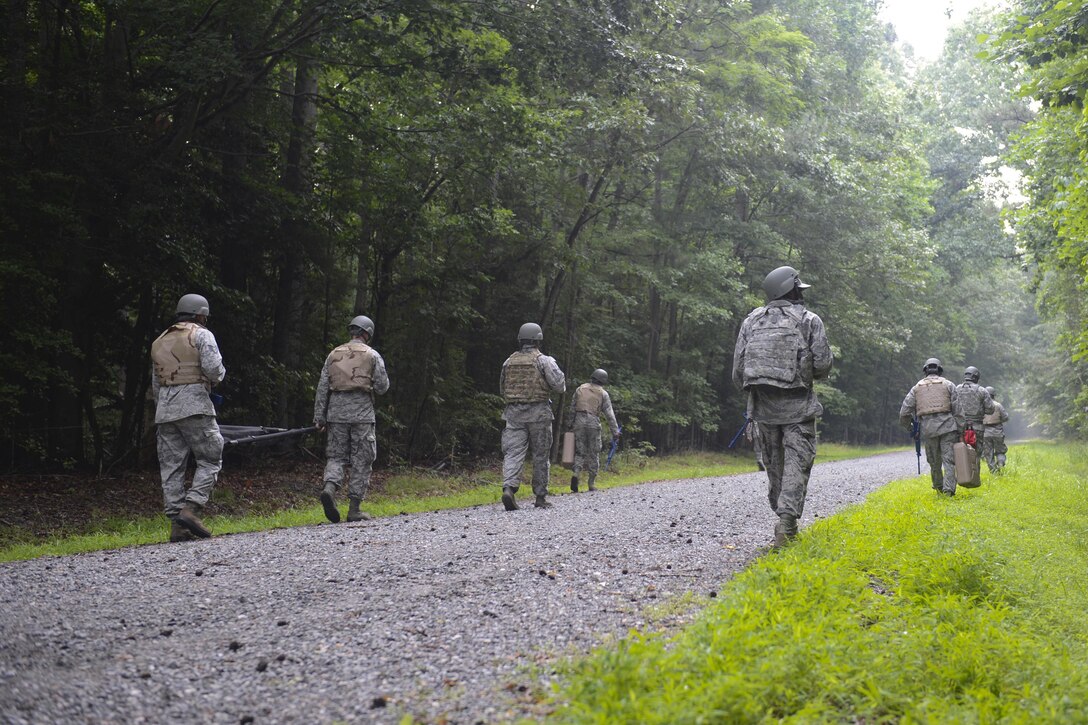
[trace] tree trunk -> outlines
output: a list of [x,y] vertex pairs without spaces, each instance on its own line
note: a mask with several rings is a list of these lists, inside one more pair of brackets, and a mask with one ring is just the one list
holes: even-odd
[[[305,214],[310,158],[316,118],[317,62],[304,56],[298,60],[295,79],[291,131],[282,183],[283,187],[295,200],[293,212],[286,216],[281,227],[281,237],[283,252],[279,265],[277,291],[274,309],[274,325],[272,345],[273,358],[288,369],[297,369],[299,362],[298,334],[300,307],[297,297],[300,287],[299,278],[303,271],[303,252],[301,240],[306,232]],[[276,405],[277,424],[288,427],[291,397],[286,378],[280,382]]]

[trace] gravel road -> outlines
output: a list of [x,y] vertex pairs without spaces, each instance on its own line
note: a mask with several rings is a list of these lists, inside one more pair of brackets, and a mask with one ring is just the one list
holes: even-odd
[[[142,723],[397,722],[405,713],[425,722],[476,723],[547,715],[540,699],[554,679],[554,661],[636,628],[675,627],[770,542],[774,518],[767,505],[763,473],[663,482],[555,497],[552,510],[532,509],[527,485],[520,493],[523,510],[507,513],[496,505],[347,524],[313,526],[0,565],[0,723]],[[815,466],[802,527],[864,497],[887,481],[916,475],[912,451]]]

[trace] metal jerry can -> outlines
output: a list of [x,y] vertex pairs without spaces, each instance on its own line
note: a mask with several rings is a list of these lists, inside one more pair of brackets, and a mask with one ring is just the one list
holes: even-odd
[[975,448],[961,441],[954,444],[953,448],[954,454],[954,465],[957,484],[968,488],[976,487],[981,484],[974,479],[977,456],[977,452]]
[[575,440],[573,432],[566,432],[563,436],[561,463],[564,467],[573,468],[575,453]]

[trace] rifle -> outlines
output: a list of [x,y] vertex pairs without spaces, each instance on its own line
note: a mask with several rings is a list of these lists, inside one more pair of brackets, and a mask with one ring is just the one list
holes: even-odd
[[284,439],[297,438],[318,431],[317,427],[312,426],[303,428],[291,429],[274,428],[259,426],[236,426],[223,425],[219,428],[224,438],[224,445],[228,448],[242,444],[251,444],[262,445],[276,442]]
[[728,449],[733,449],[738,441],[751,422],[746,411],[745,411],[743,424],[734,436],[728,445]]
[[611,446],[610,451],[607,458],[605,467],[607,471],[608,470],[614,455],[616,452],[618,444],[618,435],[622,432],[622,428],[618,426],[618,433],[616,437],[613,437]]
[[912,416],[911,431],[911,436],[914,440],[915,444],[917,463],[917,469],[919,475],[920,473],[921,442],[920,431],[920,423],[917,416]]

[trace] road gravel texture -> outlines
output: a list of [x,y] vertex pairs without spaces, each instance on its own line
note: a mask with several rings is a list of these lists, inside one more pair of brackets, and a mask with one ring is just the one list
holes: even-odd
[[[676,627],[769,544],[775,519],[766,501],[766,476],[754,473],[728,477],[669,481],[554,497],[552,510],[533,509],[527,485],[521,490],[519,511],[505,512],[499,503],[483,507],[221,537],[194,543],[158,545],[0,565],[0,723],[257,723],[398,722],[405,714],[429,723],[503,722],[521,717],[544,718],[556,662],[632,630]],[[858,501],[885,482],[915,475],[914,451],[818,465],[813,470],[802,527]]]

